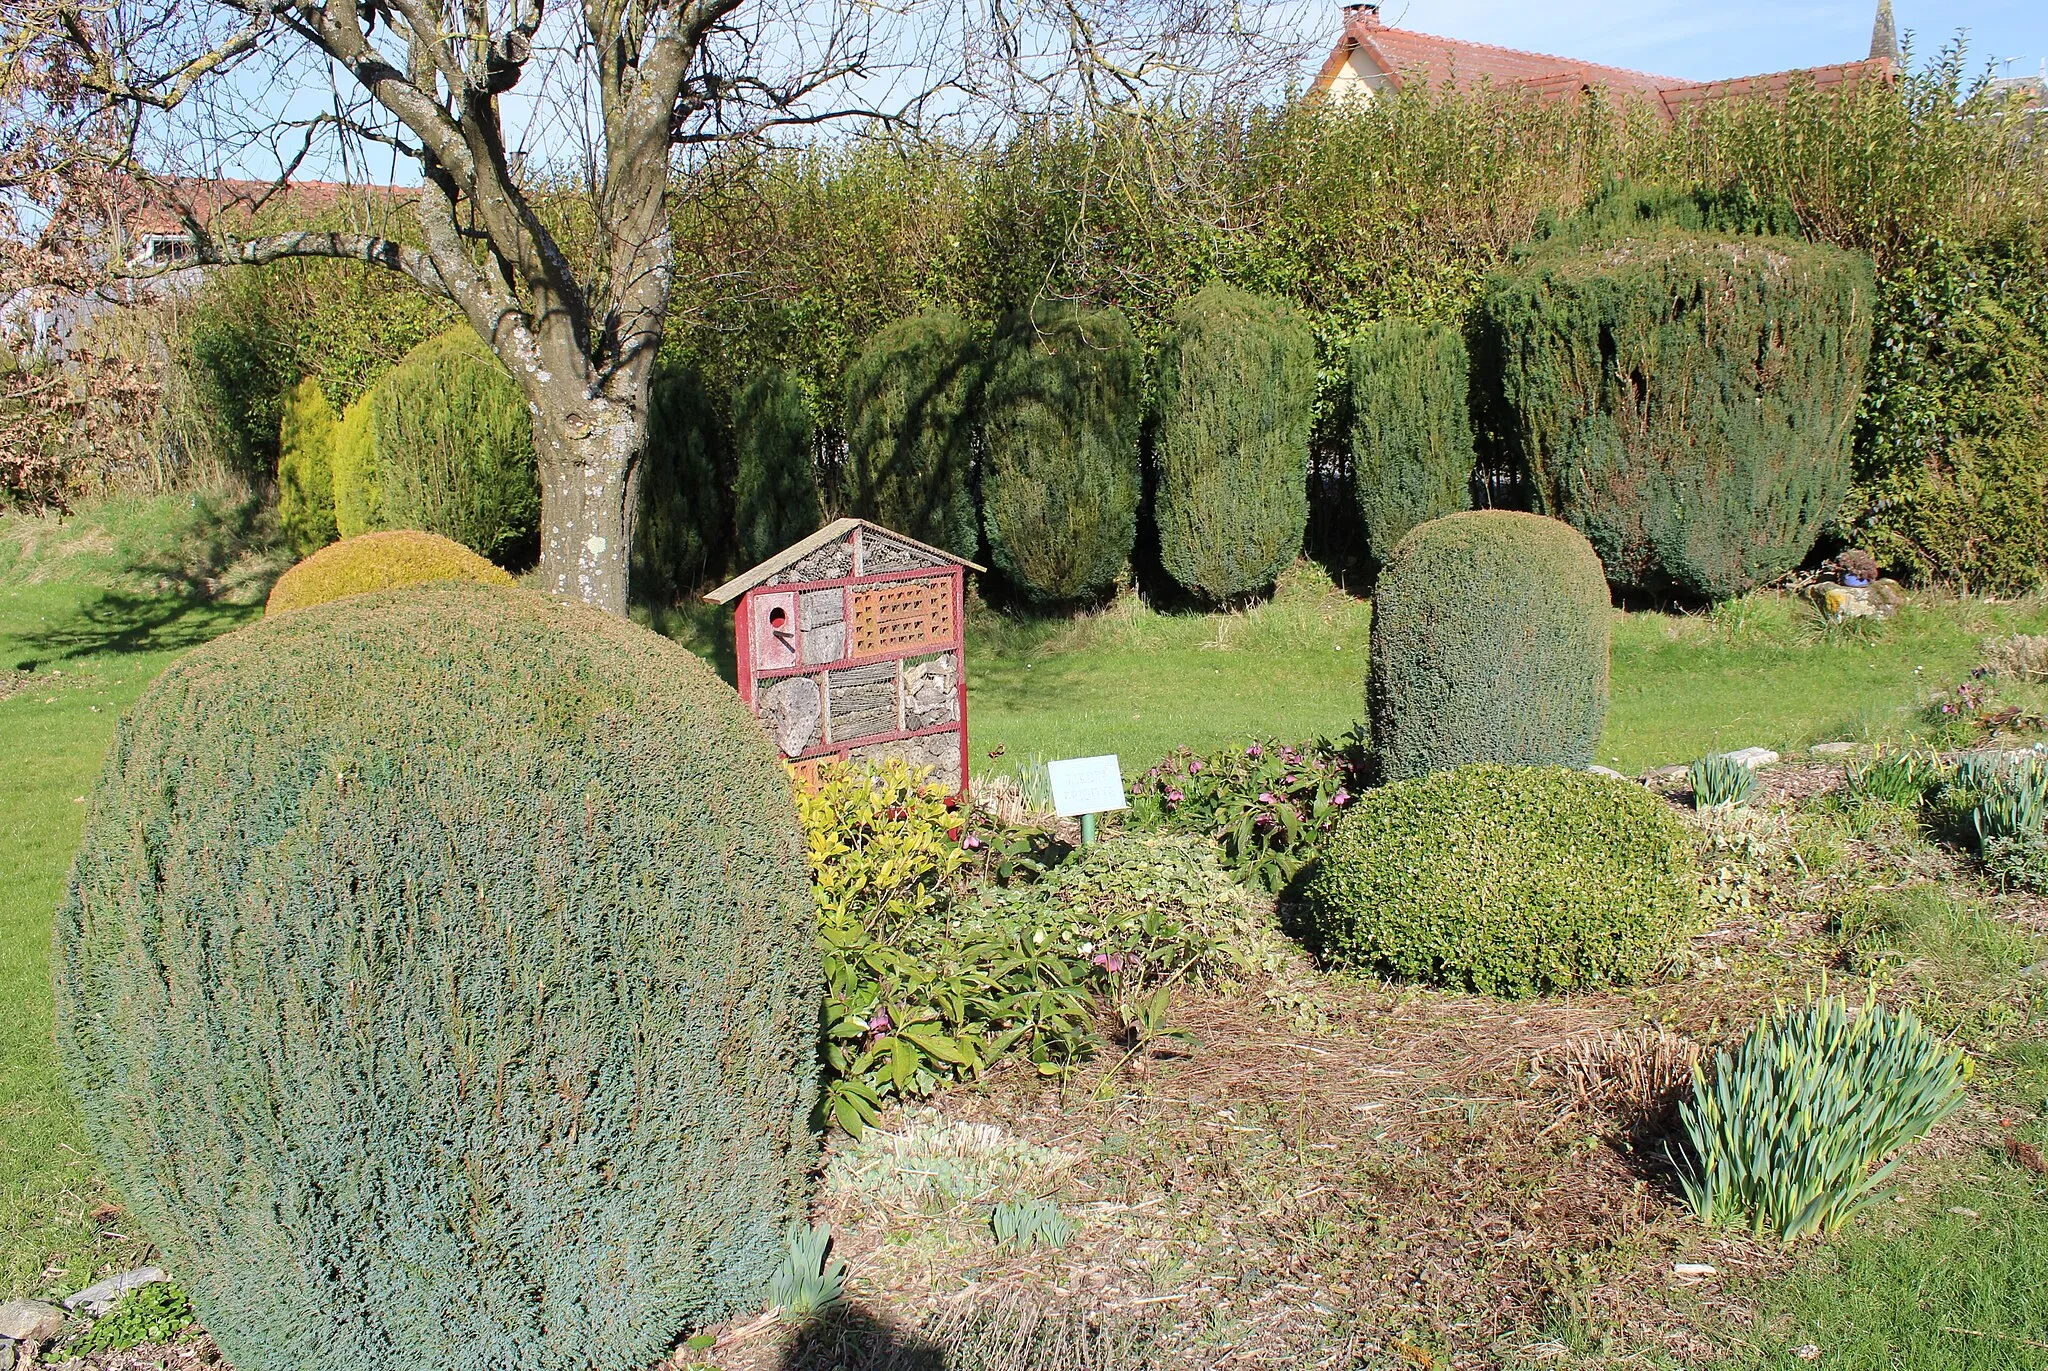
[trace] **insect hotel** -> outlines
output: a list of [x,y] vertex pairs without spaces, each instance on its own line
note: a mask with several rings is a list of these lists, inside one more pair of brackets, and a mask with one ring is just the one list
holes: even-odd
[[708,602],[734,604],[738,691],[799,775],[813,781],[821,759],[899,759],[932,769],[934,779],[960,792],[968,775],[964,659],[964,573],[981,567],[861,519],[841,518],[707,594]]

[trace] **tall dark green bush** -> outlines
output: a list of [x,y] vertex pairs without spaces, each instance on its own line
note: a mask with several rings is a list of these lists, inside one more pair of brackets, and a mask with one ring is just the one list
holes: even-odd
[[1713,601],[1734,596],[1799,564],[1836,510],[1851,477],[1850,439],[1869,345],[1874,289],[1868,261],[1854,254],[1784,238],[1725,238],[1668,230],[1653,236],[1550,244],[1492,282],[1481,308],[1512,444],[1527,468],[1536,508],[1573,524],[1590,538],[1617,587]]
[[789,1222],[805,1210],[822,986],[801,831],[776,753],[731,690],[693,655],[621,619],[503,587],[443,582],[373,593],[276,616],[195,650],[164,673],[123,721],[96,787],[55,934],[56,1027],[67,1077],[99,1159],[237,1371],[495,1371],[514,1366],[560,1371],[653,1365],[683,1332],[757,1307]]
[[[414,529],[441,534],[497,561],[517,561],[529,555],[539,527],[540,498],[530,414],[516,383],[470,327],[464,323],[416,347],[379,380],[365,399],[370,408],[365,435],[371,453],[373,528]],[[364,462],[343,462],[336,474],[361,472]]]
[[1356,493],[1368,560],[1383,565],[1399,542],[1417,525],[1470,506],[1470,480],[1476,460],[1469,408],[1469,365],[1464,341],[1458,330],[1443,324],[1396,318],[1372,327],[1354,344],[1350,354],[1351,442]]
[[1215,281],[1177,307],[1162,355],[1155,501],[1162,562],[1178,583],[1212,602],[1226,602],[1267,589],[1300,552],[1307,516],[1306,465],[1316,386],[1315,340],[1307,317],[1287,303]]
[[725,573],[733,547],[726,436],[699,373],[692,365],[664,361],[658,366],[651,387],[649,418],[630,571],[633,596],[649,603],[668,604]]
[[982,363],[969,324],[952,312],[934,311],[891,322],[867,342],[844,376],[844,418],[848,447],[848,505],[851,512],[964,557],[974,557],[979,542],[970,483],[974,413]]
[[1453,514],[1418,527],[1397,546],[1379,578],[1373,604],[1367,701],[1373,743],[1386,779],[1400,780],[1473,763],[1588,766],[1605,720],[1609,682],[1609,597],[1600,562],[1585,538],[1563,523],[1537,515],[1489,510]]
[[1087,310],[1061,302],[1013,312],[999,327],[991,356],[985,403],[983,511],[993,561],[1028,598],[1045,602],[1069,601],[1100,594],[1122,579],[1133,549],[1141,487],[1138,444],[1142,415],[1143,353],[1127,321],[1118,310]]
[[734,395],[732,406],[735,455],[734,498],[740,564],[750,567],[819,528],[824,520],[813,458],[815,425],[809,400],[793,375],[772,364],[754,373]]
[[198,293],[177,360],[189,386],[197,439],[230,472],[257,482],[267,479],[275,467],[285,396],[301,372],[292,367],[290,339],[256,279],[231,272],[207,280]]
[[1406,780],[1369,792],[1338,822],[1305,886],[1303,906],[1312,943],[1328,963],[1494,994],[1519,995],[1635,980],[1651,972],[1699,919],[1697,871],[1689,833],[1662,798],[1630,782],[1555,768],[1477,765]]

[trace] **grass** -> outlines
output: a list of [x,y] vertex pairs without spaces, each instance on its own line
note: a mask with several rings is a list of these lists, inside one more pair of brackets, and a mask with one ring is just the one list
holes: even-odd
[[[48,935],[88,790],[119,714],[179,652],[256,616],[267,571],[260,513],[246,501],[169,497],[105,504],[64,523],[0,520],[0,803],[0,1118],[0,1294],[69,1290],[143,1251],[140,1236],[123,1233],[65,1096],[50,1037]],[[1251,734],[1340,734],[1360,718],[1370,608],[1310,572],[1296,572],[1273,603],[1230,615],[1161,614],[1133,596],[1074,620],[1012,617],[977,608],[971,617],[971,714],[978,763],[995,769],[1024,756],[1117,752],[1135,770],[1182,742],[1209,747]],[[1898,739],[1922,725],[1926,698],[1965,676],[1985,635],[2048,631],[2048,603],[1996,606],[1923,596],[1893,623],[1824,632],[1802,604],[1758,595],[1710,613],[1616,615],[1613,708],[1601,760],[1629,771],[1753,743],[1787,749],[1830,738]],[[2048,1214],[2040,1178],[1981,1151],[1952,1166],[1943,1187],[1866,1220],[1750,1294],[1760,1320],[1733,1338],[1750,1365],[1803,1365],[1788,1350],[1811,1341],[1835,1367],[1996,1367],[2041,1365],[2048,1329]],[[2048,1051],[2028,1036],[2040,1008],[2012,990],[2017,970],[2039,959],[2037,944],[1925,885],[1872,895],[1847,910],[1836,927],[1860,975],[1959,1011],[1954,1028],[2007,1040],[1996,1091],[2035,1139],[2048,1086]],[[730,635],[720,614],[694,608],[664,613],[660,626],[730,671]],[[1842,820],[1814,839],[1814,853],[1867,843]],[[1346,1252],[1351,1230],[1341,1225],[1314,1239]],[[1311,1194],[1309,1172],[1288,1195]]]

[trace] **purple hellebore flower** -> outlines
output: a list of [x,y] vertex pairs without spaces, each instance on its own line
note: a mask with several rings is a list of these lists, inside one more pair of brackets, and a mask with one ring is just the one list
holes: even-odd
[[1167,798],[1170,803],[1180,803],[1184,798],[1184,793],[1178,789],[1170,789],[1167,793]]
[[1341,806],[1347,803],[1351,797],[1347,789],[1340,787],[1332,797],[1332,805]]
[[976,836],[970,833],[963,839],[963,847],[970,849],[979,849],[982,845],[981,840]]
[[1202,768],[1202,762],[1198,759],[1190,760],[1189,769],[1191,774],[1199,774]]
[[1275,797],[1270,791],[1261,791],[1258,796],[1258,801],[1263,804],[1271,804],[1275,802]]
[[1283,784],[1291,786],[1297,782],[1297,777],[1293,774],[1287,774],[1282,777]]
[[1256,759],[1262,758],[1264,754],[1262,746],[1256,743],[1249,746],[1246,750],[1246,755],[1251,758]]
[[868,1027],[871,1032],[878,1033],[885,1032],[892,1027],[892,1021],[885,1009],[878,1009],[876,1013],[868,1023]]

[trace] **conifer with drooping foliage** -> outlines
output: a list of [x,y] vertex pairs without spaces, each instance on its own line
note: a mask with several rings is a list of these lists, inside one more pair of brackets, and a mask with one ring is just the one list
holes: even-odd
[[649,604],[676,604],[692,590],[724,576],[733,548],[727,437],[696,367],[663,360],[651,381],[647,446],[643,454],[630,574],[633,597]]
[[1376,583],[1371,626],[1367,704],[1373,744],[1384,777],[1393,782],[1474,763],[1586,768],[1604,724],[1609,692],[1610,595],[1599,560],[1584,537],[1558,520],[1521,512],[1485,510],[1453,514],[1419,526],[1397,546]]
[[1130,563],[1141,491],[1138,444],[1143,415],[1143,354],[1126,318],[1116,309],[1091,310],[1064,302],[1044,302],[1013,313],[999,326],[992,349],[984,402],[983,516],[992,559],[1025,597],[1043,603],[1071,602],[1100,595],[1119,584]]
[[1840,503],[1851,478],[1851,438],[1869,346],[1874,290],[1869,262],[1856,254],[1788,238],[1718,236],[1670,229],[1631,238],[1561,236],[1491,283],[1481,307],[1508,437],[1528,473],[1535,507],[1573,524],[1593,542],[1614,585],[1656,596],[1711,601],[1730,598],[1799,564]]
[[278,512],[280,529],[287,544],[303,557],[337,538],[332,472],[337,416],[317,378],[306,377],[286,396],[280,431],[278,473]]
[[512,578],[506,571],[449,538],[416,530],[388,530],[359,534],[330,544],[287,570],[273,586],[265,606],[267,615],[302,609],[354,595],[441,580],[464,580],[481,584],[511,586]]
[[734,495],[739,563],[751,567],[818,529],[824,521],[813,456],[815,423],[808,396],[790,373],[772,364],[754,373],[735,393],[732,404],[735,463]]
[[1349,360],[1352,415],[1350,435],[1355,488],[1368,562],[1383,566],[1401,540],[1417,525],[1470,507],[1470,481],[1476,460],[1468,399],[1469,362],[1462,334],[1447,324],[1392,318],[1369,328],[1352,347]]
[[863,348],[844,375],[843,396],[849,512],[970,560],[979,544],[971,484],[973,428],[982,375],[982,359],[969,324],[951,311],[931,311],[885,325]]
[[757,722],[708,666],[663,638],[598,611],[502,587],[445,583],[367,595],[269,619],[196,649],[161,675],[122,723],[95,788],[55,935],[56,1039],[90,1139],[131,1211],[236,1371],[608,1371],[660,1361],[679,1335],[757,1307],[789,1222],[806,1212],[822,986],[804,846],[786,776]]
[[1158,469],[1155,510],[1163,565],[1179,584],[1213,603],[1226,603],[1267,589],[1300,552],[1307,519],[1306,469],[1316,383],[1315,341],[1306,315],[1284,302],[1215,281],[1177,307],[1161,363],[1159,423],[1155,446]]
[[528,555],[539,530],[540,496],[530,417],[516,383],[470,327],[463,323],[415,347],[354,403],[337,431],[335,471],[337,518],[343,537],[372,529],[418,529],[447,536],[488,558],[517,561]]

